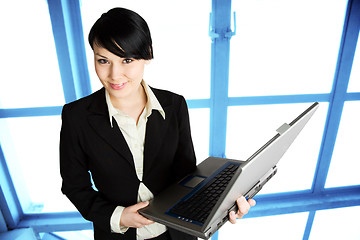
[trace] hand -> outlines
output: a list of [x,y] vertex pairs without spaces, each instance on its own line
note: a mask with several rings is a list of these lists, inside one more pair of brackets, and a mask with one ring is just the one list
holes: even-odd
[[155,223],[154,222],[144,217],[138,213],[138,210],[145,207],[149,204],[149,200],[144,202],[140,202],[134,205],[125,208],[122,213],[120,221],[120,226],[138,228],[140,228],[146,225],[151,225],[149,224]]
[[239,218],[239,219],[243,217],[243,216],[247,214],[251,207],[255,206],[256,202],[254,199],[252,199],[246,200],[244,196],[241,196],[241,197],[237,199],[238,210],[236,214],[235,211],[231,211],[229,214],[229,221],[233,224],[237,223],[236,222],[236,219]]

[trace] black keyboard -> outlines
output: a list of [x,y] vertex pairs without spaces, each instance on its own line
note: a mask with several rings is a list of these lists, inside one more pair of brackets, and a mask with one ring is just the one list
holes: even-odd
[[232,178],[239,165],[231,164],[214,176],[209,182],[190,197],[186,197],[169,210],[170,213],[176,215],[180,218],[186,221],[193,222],[197,222],[203,224],[207,218],[223,192]]

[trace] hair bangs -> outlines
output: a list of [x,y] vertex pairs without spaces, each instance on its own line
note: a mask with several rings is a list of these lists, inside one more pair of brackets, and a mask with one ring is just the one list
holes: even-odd
[[90,45],[96,44],[98,46],[105,48],[112,53],[122,58],[129,58],[149,60],[153,58],[152,42],[150,32],[147,23],[140,16],[133,12],[125,9],[121,9],[117,8],[109,11],[109,12],[102,15],[94,25],[89,34],[89,41]]

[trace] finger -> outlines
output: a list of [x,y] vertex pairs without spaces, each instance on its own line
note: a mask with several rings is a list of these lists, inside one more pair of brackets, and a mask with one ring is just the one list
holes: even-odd
[[239,209],[236,215],[237,215],[238,218],[242,218],[243,216],[247,214],[250,209],[250,204],[245,198],[245,196],[244,198],[243,196],[238,199],[237,200],[238,209]]
[[143,201],[145,202],[140,202],[136,204],[132,207],[136,208],[134,209],[136,212],[136,220],[143,225],[148,225],[154,223],[153,221],[149,219],[138,213],[138,209],[139,210],[149,205],[149,201]]
[[256,201],[253,199],[248,199],[248,203],[250,204],[250,207],[252,207],[256,205]]
[[256,204],[256,201],[253,199],[246,200],[244,196],[242,196],[238,198],[236,202],[237,202],[238,210],[235,214],[234,210],[229,213],[229,221],[234,224],[236,223],[236,219],[239,218],[239,219],[241,218],[249,212],[250,208]]
[[143,208],[149,205],[149,201],[143,201],[145,202],[140,202],[136,204],[131,206],[132,210],[134,211],[138,211],[138,210]]
[[154,223],[155,222],[139,214],[137,214],[137,215],[134,220],[136,220],[134,221],[141,225],[140,227],[144,226],[145,225],[149,225]]
[[234,211],[230,211],[229,214],[229,221],[233,224],[237,223],[236,222],[236,215]]
[[154,222],[146,218],[138,213],[138,210],[142,208],[147,206],[149,203],[148,201],[144,202],[140,202],[134,205],[128,207],[123,210],[122,215],[120,221],[120,225],[122,226],[139,228],[144,226],[145,225],[149,225],[154,223]]
[[136,210],[138,218],[139,216],[139,220],[143,225],[147,225],[152,224],[155,222],[151,220],[138,213],[138,210],[143,208],[149,205],[149,201],[143,201],[145,202],[140,202],[134,205],[134,206]]
[[142,226],[153,224],[154,222],[148,219],[141,215],[137,212],[131,212],[121,217],[120,224],[123,226],[139,228],[144,227]]

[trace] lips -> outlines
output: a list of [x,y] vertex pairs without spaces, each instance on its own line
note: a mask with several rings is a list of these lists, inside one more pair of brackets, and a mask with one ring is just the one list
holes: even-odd
[[127,82],[123,82],[125,83],[116,84],[112,84],[110,83],[111,88],[115,90],[120,90],[124,88],[125,88],[125,87],[127,84]]

